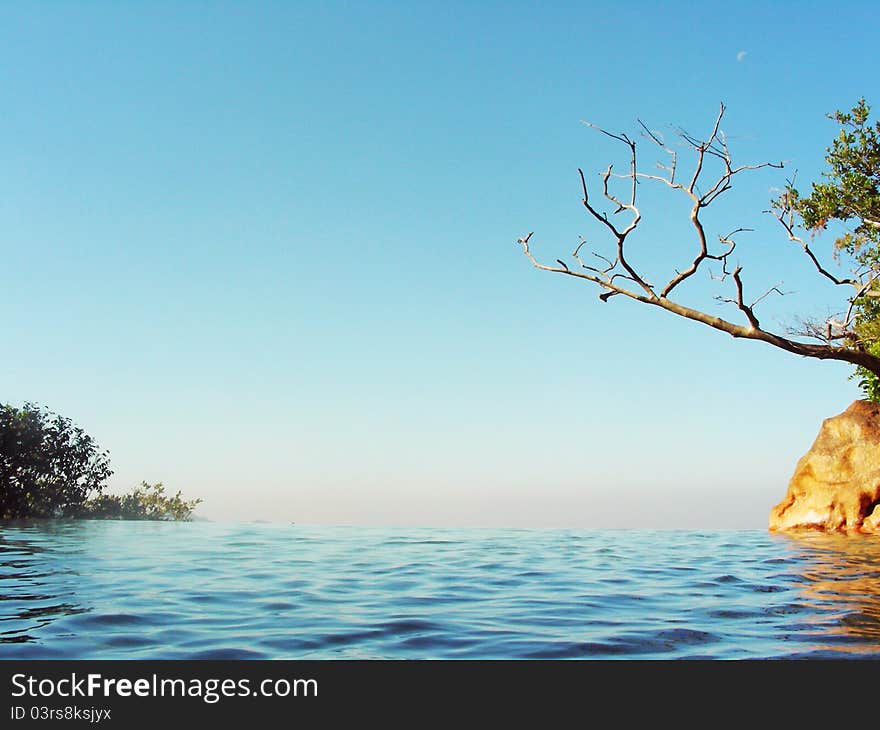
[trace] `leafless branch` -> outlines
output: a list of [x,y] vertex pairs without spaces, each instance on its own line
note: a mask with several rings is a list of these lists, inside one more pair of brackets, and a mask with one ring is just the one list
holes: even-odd
[[[794,209],[784,195],[782,204],[778,211],[773,209],[763,211],[774,217],[783,227],[790,241],[794,242],[801,246],[804,252],[812,262],[819,273],[837,285],[850,285],[860,290],[862,283],[858,279],[849,277],[838,278],[824,268],[805,240],[795,234]],[[792,186],[793,180],[787,183]]]
[[[722,103],[706,138],[701,139],[679,129],[678,137],[694,155],[694,166],[685,183],[678,182],[679,156],[660,133],[652,130],[640,119],[641,136],[668,156],[668,164],[656,165],[664,174],[647,173],[637,170],[637,142],[625,133],[613,133],[588,122],[583,123],[627,147],[629,154],[627,173],[615,173],[611,164],[600,174],[602,195],[613,207],[611,216],[628,213],[628,222],[617,224],[591,200],[584,172],[578,167],[584,209],[610,234],[615,247],[612,255],[606,255],[594,249],[588,252],[602,264],[588,265],[580,253],[587,243],[582,237],[571,255],[578,267],[571,267],[559,258],[554,267],[540,263],[530,250],[531,233],[518,240],[525,254],[536,268],[588,280],[601,288],[600,300],[605,301],[619,295],[664,309],[678,315],[707,325],[735,337],[763,341],[781,349],[808,357],[847,361],[880,373],[880,359],[870,354],[854,331],[855,304],[860,298],[880,296],[877,285],[880,273],[867,269],[851,277],[837,277],[821,264],[809,245],[795,231],[794,211],[783,198],[783,205],[770,211],[782,225],[790,240],[799,244],[818,272],[836,285],[849,285],[855,288],[844,317],[830,316],[822,322],[805,322],[795,336],[818,340],[823,344],[813,344],[770,332],[762,327],[755,309],[771,295],[785,296],[781,284],[772,286],[749,303],[744,296],[743,266],[730,262],[737,247],[736,235],[752,230],[742,227],[717,237],[718,245],[710,246],[701,217],[701,212],[731,188],[737,175],[766,168],[782,169],[783,163],[734,164],[721,124],[726,108]],[[696,251],[687,265],[677,270],[662,287],[656,288],[629,259],[626,242],[643,220],[637,200],[639,181],[652,181],[682,192],[690,202],[689,218],[695,235]],[[734,305],[745,319],[747,324],[737,324],[672,300],[670,296],[709,262],[720,262],[722,272],[716,277],[709,268],[709,276],[720,284],[731,278],[734,292],[732,296],[718,295],[716,300]],[[613,190],[611,182],[618,179],[628,182],[627,196],[622,197]],[[719,171],[706,182],[710,168]]]

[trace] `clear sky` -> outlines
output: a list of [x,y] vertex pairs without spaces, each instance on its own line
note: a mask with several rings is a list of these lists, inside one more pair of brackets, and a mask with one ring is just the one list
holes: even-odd
[[[836,126],[823,116],[864,96],[877,104],[876,13],[871,3],[344,2],[8,2],[0,6],[0,248],[3,355],[0,361],[0,401],[37,402],[74,419],[112,453],[114,491],[149,480],[206,500],[199,513],[211,519],[258,519],[332,524],[760,528],[821,423],[859,395],[847,365],[803,360],[619,298],[601,304],[593,286],[532,269],[514,241],[534,229],[534,252],[548,262],[571,251],[579,233],[601,242],[580,206],[579,165],[592,182],[609,161],[626,162],[613,143],[580,123],[586,119],[613,130],[637,132],[637,117],[657,129],[708,130],[721,100],[733,155],[743,162],[785,159],[803,182],[817,178]],[[766,303],[766,321],[791,322],[796,314],[819,314],[832,294],[762,211],[787,172],[760,171],[718,202],[709,233],[752,226],[740,249],[747,283],[756,292],[782,280],[793,295]],[[632,258],[659,278],[689,260],[685,200],[660,195],[633,246]],[[722,313],[698,281],[686,296]],[[815,243],[827,255],[831,236]]]

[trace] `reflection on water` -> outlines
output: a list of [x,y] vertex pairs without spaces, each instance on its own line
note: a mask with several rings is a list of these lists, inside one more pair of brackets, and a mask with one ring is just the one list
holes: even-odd
[[808,534],[785,536],[763,532],[395,529],[303,527],[299,526],[98,522],[0,523],[0,658],[647,658],[880,657],[880,538]]
[[875,536],[828,535],[816,532],[793,533],[790,539],[796,544],[802,566],[799,577],[804,600],[822,619],[816,630],[816,652],[833,651],[876,655],[880,650],[880,540]]
[[[76,614],[89,610],[71,601],[76,596],[78,583],[76,572],[64,558],[72,551],[83,552],[77,545],[84,531],[84,523],[67,523],[50,521],[39,523],[16,521],[0,529],[0,643],[19,643],[36,641],[39,630],[57,618]],[[65,536],[72,537],[66,542]]]

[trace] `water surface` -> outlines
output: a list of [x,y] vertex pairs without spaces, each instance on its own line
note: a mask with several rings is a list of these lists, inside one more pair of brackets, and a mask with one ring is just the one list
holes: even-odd
[[0,658],[150,659],[263,658],[307,659],[358,658],[705,658],[880,657],[880,539],[808,534],[796,538],[759,531],[640,531],[322,528],[280,525],[88,521],[0,525]]

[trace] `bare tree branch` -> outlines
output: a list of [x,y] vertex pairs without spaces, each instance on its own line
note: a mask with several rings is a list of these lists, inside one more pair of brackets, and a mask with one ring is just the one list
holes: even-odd
[[[781,224],[790,240],[800,245],[819,273],[837,285],[850,285],[859,289],[863,284],[856,278],[840,278],[835,276],[822,266],[819,261],[806,242],[794,233],[794,209],[785,198],[779,213],[772,209],[764,211],[773,216]],[[793,181],[788,181],[790,187]]]
[[[754,309],[772,294],[785,296],[780,284],[773,286],[747,304],[741,265],[731,266],[730,258],[738,246],[734,236],[752,229],[741,227],[717,238],[721,248],[710,247],[700,213],[731,188],[736,175],[765,168],[781,169],[784,163],[733,164],[726,137],[721,128],[725,107],[721,104],[707,138],[702,140],[679,129],[678,136],[694,153],[694,167],[685,185],[677,181],[679,157],[661,135],[639,120],[642,136],[668,156],[668,164],[657,164],[666,175],[642,172],[637,169],[637,144],[626,134],[615,134],[588,122],[583,123],[629,149],[629,172],[616,174],[611,164],[600,174],[603,198],[614,206],[611,216],[626,212],[631,216],[625,225],[616,225],[591,199],[583,170],[578,168],[585,210],[609,233],[614,244],[613,256],[589,250],[601,265],[586,264],[580,252],[588,243],[582,237],[571,255],[578,268],[569,267],[561,258],[554,267],[540,263],[529,249],[533,233],[518,239],[525,254],[536,268],[583,279],[600,286],[602,302],[619,295],[657,307],[724,332],[734,337],[762,341],[789,352],[812,358],[839,360],[858,365],[880,374],[880,358],[871,354],[854,330],[855,303],[861,298],[880,296],[877,285],[880,273],[862,267],[850,277],[837,277],[824,267],[806,242],[795,233],[794,211],[788,200],[770,212],[781,223],[790,240],[799,244],[819,274],[837,285],[849,285],[855,289],[843,316],[831,315],[822,322],[802,321],[801,329],[784,336],[764,329]],[[656,182],[683,193],[691,201],[689,217],[694,233],[697,250],[687,266],[678,271],[658,290],[628,259],[626,241],[643,221],[637,199],[639,180]],[[734,295],[714,297],[720,302],[733,305],[746,320],[746,324],[738,324],[674,301],[670,297],[676,289],[711,261],[721,263],[721,273],[717,277],[708,269],[711,278],[721,284],[731,278]],[[616,178],[628,182],[628,194],[624,199],[615,193],[610,184]],[[708,182],[703,182],[709,168],[720,168],[720,172]],[[819,340],[821,344],[802,342],[803,338]],[[630,282],[632,288],[619,282]]]

